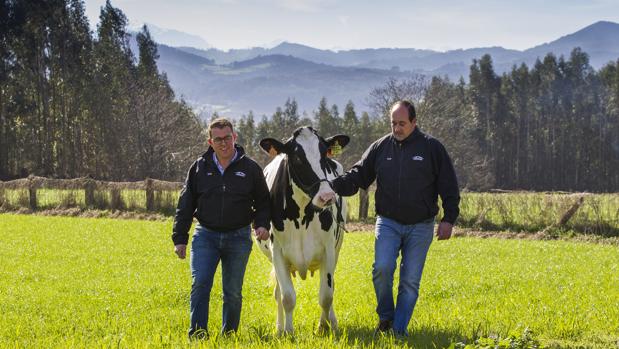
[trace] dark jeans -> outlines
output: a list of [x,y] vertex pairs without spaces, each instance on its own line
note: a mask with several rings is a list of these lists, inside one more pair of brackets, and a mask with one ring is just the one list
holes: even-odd
[[[376,223],[375,237],[375,260],[373,266],[373,281],[377,299],[377,311],[380,320],[393,320],[393,329],[396,334],[404,335],[408,334],[407,328],[417,301],[424,263],[433,237],[434,219],[411,225],[404,225],[385,217],[379,216]],[[397,258],[401,253],[400,279],[398,287],[397,301],[394,307],[393,292],[393,281]]]
[[221,260],[222,268],[223,307],[222,333],[236,331],[239,325],[242,302],[242,287],[245,270],[252,247],[252,242],[249,226],[234,231],[224,232],[215,232],[198,225],[195,230],[192,241],[190,262],[192,278],[192,286],[190,298],[190,323],[189,336],[200,335],[206,335],[209,312],[209,301],[215,273],[218,265]]

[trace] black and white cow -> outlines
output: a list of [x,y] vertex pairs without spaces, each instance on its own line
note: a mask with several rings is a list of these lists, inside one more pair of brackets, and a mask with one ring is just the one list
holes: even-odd
[[291,333],[293,329],[292,317],[296,301],[296,296],[291,277],[297,274],[305,281],[308,271],[313,275],[315,270],[320,269],[320,282],[319,301],[322,311],[319,325],[321,329],[337,329],[337,320],[333,309],[334,273],[343,239],[343,227],[346,214],[346,206],[344,200],[337,196],[329,202],[321,202],[319,195],[333,192],[329,182],[343,172],[342,165],[327,156],[332,146],[345,146],[349,141],[349,136],[339,135],[324,139],[310,127],[303,127],[296,130],[291,138],[284,143],[271,138],[263,139],[259,144],[267,153],[278,155],[265,167],[264,172],[270,192],[272,209],[272,225],[270,241],[255,241],[272,262],[277,282],[274,294],[278,305],[277,320],[278,333]]

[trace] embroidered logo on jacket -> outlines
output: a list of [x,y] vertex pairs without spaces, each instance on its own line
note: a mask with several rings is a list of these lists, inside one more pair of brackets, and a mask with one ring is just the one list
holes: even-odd
[[412,159],[416,161],[422,161],[424,158],[421,156],[417,155],[416,157],[415,155]]
[[239,171],[234,173],[236,174],[235,175],[239,176],[240,177],[244,177],[247,175],[243,172]]
[[211,172],[207,172],[207,176],[211,176],[214,174]]

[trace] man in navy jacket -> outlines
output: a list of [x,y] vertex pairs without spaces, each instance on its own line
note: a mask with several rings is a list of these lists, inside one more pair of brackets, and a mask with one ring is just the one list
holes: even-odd
[[[450,239],[454,222],[458,218],[460,194],[453,165],[444,147],[439,141],[420,131],[416,124],[416,114],[413,104],[408,101],[398,101],[391,109],[391,133],[374,142],[364,153],[361,160],[346,173],[334,180],[332,184],[336,193],[345,196],[354,195],[360,187],[366,189],[376,180],[377,185],[375,200],[377,217],[375,233],[375,260],[373,266],[373,281],[377,299],[377,311],[379,318],[377,332],[393,331],[399,335],[408,335],[407,328],[417,300],[422,272],[428,250],[433,238],[434,221],[438,211],[437,199],[441,196],[444,215],[438,226],[437,235],[439,240]],[[397,301],[394,307],[392,289],[396,260],[400,252],[402,256]]]
[[207,328],[210,294],[217,265],[222,262],[223,313],[222,334],[238,330],[241,310],[243,278],[252,246],[250,231],[252,221],[256,238],[264,240],[269,238],[270,220],[270,200],[268,188],[261,168],[257,163],[245,155],[243,148],[235,144],[237,136],[230,121],[220,117],[209,124],[209,150],[194,162],[189,171],[179,199],[174,222],[172,238],[175,246],[175,251],[179,258],[185,259],[189,232],[194,216],[198,221],[193,236],[191,250],[191,261],[192,285],[190,299],[190,321],[189,338],[200,338],[208,336]]

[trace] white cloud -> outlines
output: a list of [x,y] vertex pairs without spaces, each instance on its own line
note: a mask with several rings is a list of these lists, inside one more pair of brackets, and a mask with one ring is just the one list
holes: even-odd
[[338,16],[338,21],[345,26],[347,26],[349,22],[350,16],[342,15],[340,16]]

